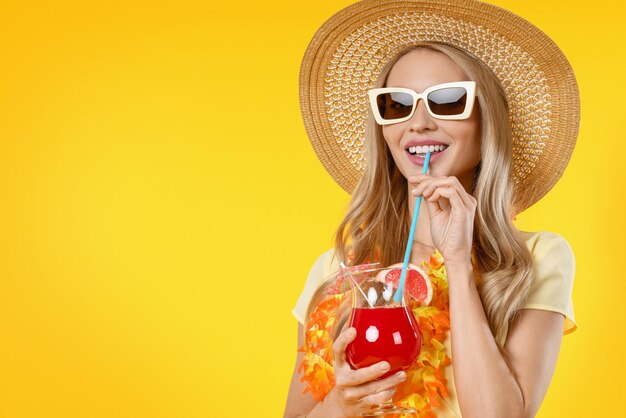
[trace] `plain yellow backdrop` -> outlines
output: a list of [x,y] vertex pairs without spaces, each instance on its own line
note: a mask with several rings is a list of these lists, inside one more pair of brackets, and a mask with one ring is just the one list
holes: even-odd
[[[308,142],[299,112],[298,73],[303,53],[319,25],[351,1],[120,1],[92,2],[3,0],[0,4],[0,418],[177,417],[281,417],[296,352],[296,322],[290,313],[314,259],[329,246],[349,198],[327,175]],[[517,218],[520,230],[552,230],[567,238],[575,252],[577,267],[573,299],[579,330],[564,338],[557,369],[539,417],[614,417],[621,413],[623,363],[624,283],[625,144],[624,7],[620,1],[498,0],[492,2],[527,18],[554,39],[572,63],[581,91],[582,119],[579,141],[564,176],[544,199]]]

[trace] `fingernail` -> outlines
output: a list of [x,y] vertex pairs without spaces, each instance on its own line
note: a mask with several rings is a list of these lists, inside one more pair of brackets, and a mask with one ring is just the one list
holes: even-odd
[[381,363],[380,368],[382,370],[388,370],[390,366],[389,363],[386,362],[382,364]]
[[349,337],[353,337],[356,333],[356,330],[354,328],[350,328],[347,333],[348,338]]
[[406,378],[406,373],[404,372],[399,372],[397,375],[398,379],[402,381],[404,381]]

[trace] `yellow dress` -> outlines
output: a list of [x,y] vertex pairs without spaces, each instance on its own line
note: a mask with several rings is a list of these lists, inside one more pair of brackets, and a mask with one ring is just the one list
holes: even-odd
[[[407,373],[408,379],[398,387],[395,399],[399,403],[416,407],[419,417],[431,418],[461,417],[454,383],[449,332],[448,292],[444,261],[439,252],[435,251],[428,261],[421,265],[433,283],[433,299],[429,307],[412,307],[423,334],[424,340],[420,356],[414,365]],[[576,329],[571,296],[575,269],[574,257],[570,246],[562,236],[548,232],[521,232],[531,254],[533,263],[533,281],[528,298],[522,309],[541,309],[560,313],[565,316],[564,335]],[[307,343],[300,350],[306,353],[299,370],[304,374],[303,380],[307,382],[308,388],[316,399],[322,399],[334,385],[334,374],[332,368],[332,342],[330,336],[334,310],[341,304],[342,294],[336,294],[323,299],[314,311],[307,330]],[[292,313],[303,326],[307,307],[314,292],[329,275],[339,269],[339,262],[332,249],[322,254],[312,266],[303,290]]]

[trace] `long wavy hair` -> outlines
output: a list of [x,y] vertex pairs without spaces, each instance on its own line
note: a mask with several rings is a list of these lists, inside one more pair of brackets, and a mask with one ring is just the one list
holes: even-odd
[[[527,297],[532,279],[532,267],[531,256],[525,242],[512,222],[515,212],[515,189],[512,174],[512,137],[507,100],[503,89],[497,78],[483,62],[460,50],[448,45],[436,43],[423,43],[405,48],[386,64],[377,80],[376,87],[384,87],[389,73],[396,62],[407,53],[420,47],[447,54],[464,72],[469,79],[477,82],[477,100],[480,111],[481,135],[481,161],[476,168],[471,193],[477,200],[473,238],[478,271],[481,279],[477,285],[483,307],[492,333],[497,343],[503,348],[511,324]],[[341,260],[346,260],[349,253],[353,255],[349,264],[355,265],[375,261],[387,266],[402,260],[411,221],[409,210],[407,181],[397,167],[383,137],[381,126],[376,124],[370,110],[366,124],[365,151],[367,166],[352,195],[348,210],[335,235],[335,255]],[[331,283],[324,283],[315,293],[309,305],[307,318],[320,300],[324,289]],[[337,320],[336,335],[347,319],[345,310]]]

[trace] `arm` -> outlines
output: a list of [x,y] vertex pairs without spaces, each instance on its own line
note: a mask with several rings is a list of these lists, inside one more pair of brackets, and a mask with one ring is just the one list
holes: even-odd
[[464,417],[534,417],[546,393],[554,371],[560,347],[564,319],[563,315],[553,312],[528,309],[523,309],[510,329],[504,349],[500,351],[491,333],[473,278],[470,262],[465,265],[461,263],[447,266],[449,281],[452,356],[454,364],[454,374],[459,402]]
[[[288,395],[286,406],[284,414],[284,418],[293,418],[304,417],[315,408],[320,409],[317,402],[310,393],[303,393],[306,386],[304,383],[300,382],[300,375],[297,370],[299,366],[305,353],[298,351],[290,385]],[[303,336],[303,328],[301,324],[298,324],[298,347],[302,347],[304,345]],[[308,417],[312,418],[314,415],[312,414]]]
[[431,237],[444,256],[449,285],[452,357],[454,365],[453,369],[459,402],[464,417],[508,417],[517,418],[534,417],[545,395],[555,368],[562,336],[564,317],[559,313],[529,309],[523,309],[509,331],[504,349],[500,350],[490,330],[479,295],[474,282],[470,258],[474,219],[477,203],[476,199],[465,190],[456,177],[434,177],[424,174],[408,179],[413,183],[417,183],[417,187],[412,191],[413,195],[424,194],[431,222]]

